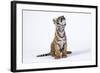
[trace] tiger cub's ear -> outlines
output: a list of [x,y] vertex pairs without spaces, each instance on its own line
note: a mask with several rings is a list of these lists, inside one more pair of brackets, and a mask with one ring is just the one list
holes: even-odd
[[54,18],[53,21],[54,24],[56,24],[56,18]]

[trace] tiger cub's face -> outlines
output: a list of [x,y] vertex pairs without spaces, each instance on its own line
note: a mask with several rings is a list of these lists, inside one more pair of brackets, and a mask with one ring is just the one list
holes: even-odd
[[57,18],[53,19],[54,24],[56,25],[56,29],[61,32],[63,32],[66,25],[66,20],[64,16],[60,16]]

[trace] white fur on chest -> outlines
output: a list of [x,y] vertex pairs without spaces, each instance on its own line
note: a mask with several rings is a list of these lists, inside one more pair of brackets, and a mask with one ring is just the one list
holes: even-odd
[[63,35],[65,36],[61,38],[56,32],[56,35],[59,41],[56,42],[60,45],[60,48],[63,48],[63,46],[66,42],[66,35],[64,33],[66,32],[59,32],[59,33],[62,37]]

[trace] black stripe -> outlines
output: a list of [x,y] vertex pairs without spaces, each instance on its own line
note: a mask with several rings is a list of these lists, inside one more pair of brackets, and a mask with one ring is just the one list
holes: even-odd
[[65,36],[65,32],[63,30],[64,33],[62,37],[59,33],[59,30],[57,30],[57,33],[60,38],[66,37]]
[[49,53],[45,54],[37,55],[37,57],[49,56],[51,54]]

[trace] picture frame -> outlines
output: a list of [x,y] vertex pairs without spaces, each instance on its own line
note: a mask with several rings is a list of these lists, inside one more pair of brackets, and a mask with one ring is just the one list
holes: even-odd
[[[98,50],[98,39],[97,34],[98,36],[98,29],[97,31],[98,25],[98,8],[97,6],[87,5],[79,5],[69,4],[51,3],[37,2],[19,1],[11,1],[11,71],[14,72],[34,71],[36,71],[61,69],[65,69],[82,68],[97,67],[98,65],[98,58],[97,54]],[[73,51],[72,52],[70,56],[69,54],[68,57],[69,58],[55,59],[50,56],[43,57],[39,58],[36,57],[36,55],[49,52],[50,50],[50,44],[53,38],[52,37],[55,31],[55,26],[53,22],[53,18],[56,17],[60,16],[62,15],[66,18],[66,22],[67,24],[65,28],[66,28],[66,32],[68,45],[69,50]]]

